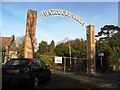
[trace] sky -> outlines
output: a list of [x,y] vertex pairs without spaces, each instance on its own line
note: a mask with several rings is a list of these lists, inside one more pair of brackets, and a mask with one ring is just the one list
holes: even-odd
[[[118,3],[116,2],[2,2],[2,7],[1,7],[0,8],[2,11],[2,22],[0,22],[0,25],[2,25],[1,35],[4,36],[10,36],[15,35],[15,37],[21,36],[25,36],[26,26],[27,12],[29,9],[34,10],[36,10],[38,14],[36,15],[39,16],[39,12],[44,11],[51,9],[61,9],[72,12],[73,13],[80,17],[85,23],[87,25],[91,24],[94,25],[95,25],[95,34],[96,34],[101,30],[99,29],[105,25],[118,25]],[[60,41],[64,40],[66,38],[70,39],[81,38],[86,39],[86,29],[76,21],[68,17],[60,16],[50,16],[45,19],[38,21],[36,27],[36,37],[38,42],[40,42],[43,40],[48,42],[49,43],[53,40],[57,43]],[[0,5],[1,6],[1,4]]]
[[29,2],[27,1],[32,2],[119,2],[119,0],[0,0],[3,2]]

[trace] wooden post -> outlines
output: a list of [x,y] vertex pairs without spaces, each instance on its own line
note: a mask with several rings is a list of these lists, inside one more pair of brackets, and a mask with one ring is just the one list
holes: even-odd
[[96,63],[95,59],[96,61],[95,56],[95,29],[94,25],[89,25],[89,27],[88,25],[86,29],[87,33],[87,73],[90,74],[95,74],[96,72]]
[[64,72],[66,72],[66,57],[64,57]]
[[25,58],[33,58],[34,46],[35,37],[36,25],[37,15],[37,11],[29,10],[28,9],[27,17],[26,30],[25,38],[25,42],[24,55]]

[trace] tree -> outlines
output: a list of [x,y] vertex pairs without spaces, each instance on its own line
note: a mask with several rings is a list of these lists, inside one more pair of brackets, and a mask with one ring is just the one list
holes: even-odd
[[61,43],[57,45],[55,49],[55,52],[57,56],[67,56],[70,54],[67,55],[67,53],[66,48],[68,51],[68,47],[66,47],[64,43]]
[[53,39],[50,44],[49,46],[48,44],[48,52],[50,55],[54,55],[55,43]]
[[111,49],[111,57],[112,61],[111,59],[111,65],[115,67],[116,70],[120,70],[119,66],[120,64],[119,65],[120,61],[119,63],[120,55],[120,32],[117,32],[119,33],[115,33],[109,40],[109,44]]
[[54,49],[55,45],[54,47],[54,41],[52,40],[49,46],[46,41],[41,41],[41,44],[40,42],[38,48],[37,52],[34,53],[34,55],[35,57],[40,59],[44,61],[45,63],[51,67],[53,63],[53,58],[52,60],[51,56],[54,55]]
[[37,52],[35,52],[35,57],[40,58],[45,61],[45,62],[50,64],[50,62],[52,66],[53,60],[53,56],[69,57],[70,57],[69,52],[69,43],[71,47],[71,57],[73,58],[77,58],[75,57],[80,58],[86,58],[86,40],[80,39],[76,38],[78,39],[72,40],[70,40],[66,41],[66,40],[62,42],[59,42],[55,47],[55,42],[52,40],[50,44],[48,45],[46,41],[43,41],[40,43],[39,44]]
[[82,39],[80,40],[81,39],[76,39],[74,40],[70,40],[63,43],[59,43],[56,47],[55,49],[56,55],[61,56],[65,56],[69,57],[70,56],[69,53],[69,43],[71,47],[71,56],[73,57],[82,58],[86,58],[86,41]]
[[48,53],[48,45],[46,41],[41,41],[41,43],[39,43],[38,50],[38,52],[42,55],[46,55],[44,54]]
[[95,37],[101,37],[99,36],[105,35],[106,37],[104,38],[108,38],[112,36],[112,34],[113,36],[115,32],[120,32],[120,27],[112,25],[104,25],[106,26],[102,27],[100,32],[97,33],[99,34]]
[[[104,25],[106,26],[102,27],[100,33],[99,31],[97,37],[99,37],[99,41],[97,41],[96,46],[97,46],[97,50],[95,51],[99,52],[100,51],[110,53],[108,54],[109,56],[109,66],[110,66],[114,67],[113,66],[117,69],[115,70],[118,70],[120,54],[120,27],[112,25]],[[104,35],[105,35],[105,37],[101,37]]]
[[72,56],[80,58],[86,58],[86,41],[82,39],[75,39],[73,44],[72,47],[74,50],[74,54],[73,52],[74,55]]
[[21,58],[25,57],[24,56],[24,48],[25,44],[24,40],[24,36],[19,37],[21,36],[17,37],[16,38],[16,45],[18,53],[18,57]]

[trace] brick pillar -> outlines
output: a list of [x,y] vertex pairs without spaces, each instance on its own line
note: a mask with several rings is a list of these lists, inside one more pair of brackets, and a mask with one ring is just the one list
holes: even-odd
[[24,55],[25,58],[33,58],[34,44],[35,38],[36,24],[37,16],[37,12],[32,10],[28,10],[27,17],[26,29],[25,38],[25,42]]
[[90,74],[95,74],[96,72],[96,65],[95,52],[95,29],[94,25],[89,25],[89,27],[88,25],[86,29],[87,33],[87,73]]

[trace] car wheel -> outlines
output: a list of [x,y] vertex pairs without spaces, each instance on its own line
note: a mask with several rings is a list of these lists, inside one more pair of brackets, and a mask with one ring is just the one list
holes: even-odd
[[37,88],[39,83],[39,80],[37,76],[35,76],[34,79],[33,84],[33,88]]

